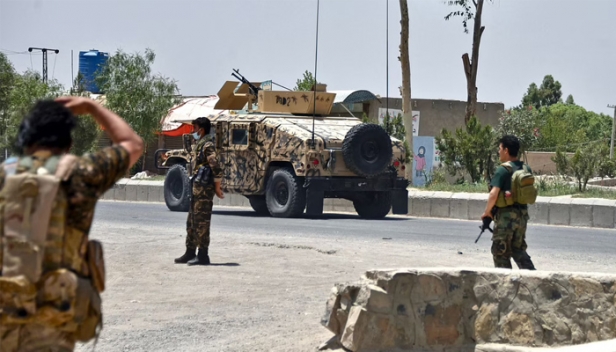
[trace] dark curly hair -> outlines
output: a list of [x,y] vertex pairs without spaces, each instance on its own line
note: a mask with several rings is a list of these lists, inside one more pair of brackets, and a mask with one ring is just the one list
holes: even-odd
[[77,121],[72,112],[60,103],[50,100],[41,100],[36,103],[29,113],[20,124],[16,144],[17,149],[23,153],[24,149],[33,146],[52,148],[69,149],[72,143],[71,131],[75,128]]
[[199,128],[203,128],[205,132],[205,136],[209,134],[211,129],[211,122],[208,118],[204,117],[199,117],[191,122],[193,125],[198,127]]

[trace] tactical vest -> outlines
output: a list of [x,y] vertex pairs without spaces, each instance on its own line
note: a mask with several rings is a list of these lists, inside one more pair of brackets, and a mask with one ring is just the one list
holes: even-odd
[[[99,335],[102,325],[100,293],[104,290],[105,275],[102,248],[98,241],[83,242],[89,239],[72,237],[66,224],[68,205],[67,195],[61,183],[69,179],[78,157],[72,155],[54,156],[47,152],[39,152],[32,156],[8,159],[4,164],[5,178],[3,187],[0,191],[0,324],[7,327],[36,323],[54,328],[73,336],[76,341],[86,342]],[[87,248],[83,254],[81,248]]]

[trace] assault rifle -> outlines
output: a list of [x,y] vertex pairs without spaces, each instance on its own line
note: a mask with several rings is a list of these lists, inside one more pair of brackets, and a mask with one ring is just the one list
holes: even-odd
[[252,95],[253,94],[256,98],[258,96],[258,92],[260,89],[247,80],[244,76],[239,73],[239,69],[233,69],[234,73],[231,74],[237,79],[243,83],[248,85]]
[[[476,244],[486,229],[492,233],[493,233],[493,229],[489,227],[493,219],[489,217],[485,217],[481,219],[483,221],[482,225],[478,227],[482,230],[481,231],[479,235],[475,241]],[[497,209],[497,207],[493,207],[491,213],[493,217],[495,216]]]

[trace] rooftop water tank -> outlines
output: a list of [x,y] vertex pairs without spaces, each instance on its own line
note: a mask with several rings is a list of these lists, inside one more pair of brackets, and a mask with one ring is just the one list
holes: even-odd
[[98,50],[92,49],[92,50],[79,52],[79,71],[83,77],[81,83],[86,91],[96,94],[100,94],[101,92],[95,81],[95,76],[98,70],[102,69],[102,67],[107,61],[109,57],[109,53],[99,52]]

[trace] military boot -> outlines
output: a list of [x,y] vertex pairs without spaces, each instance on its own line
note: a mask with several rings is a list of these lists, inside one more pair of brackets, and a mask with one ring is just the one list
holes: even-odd
[[177,258],[174,259],[175,263],[179,263],[184,264],[196,257],[196,249],[186,248],[186,252],[181,257]]
[[208,265],[210,264],[210,260],[208,254],[208,249],[206,248],[204,249],[199,249],[199,251],[196,257],[191,260],[186,264],[190,265]]

